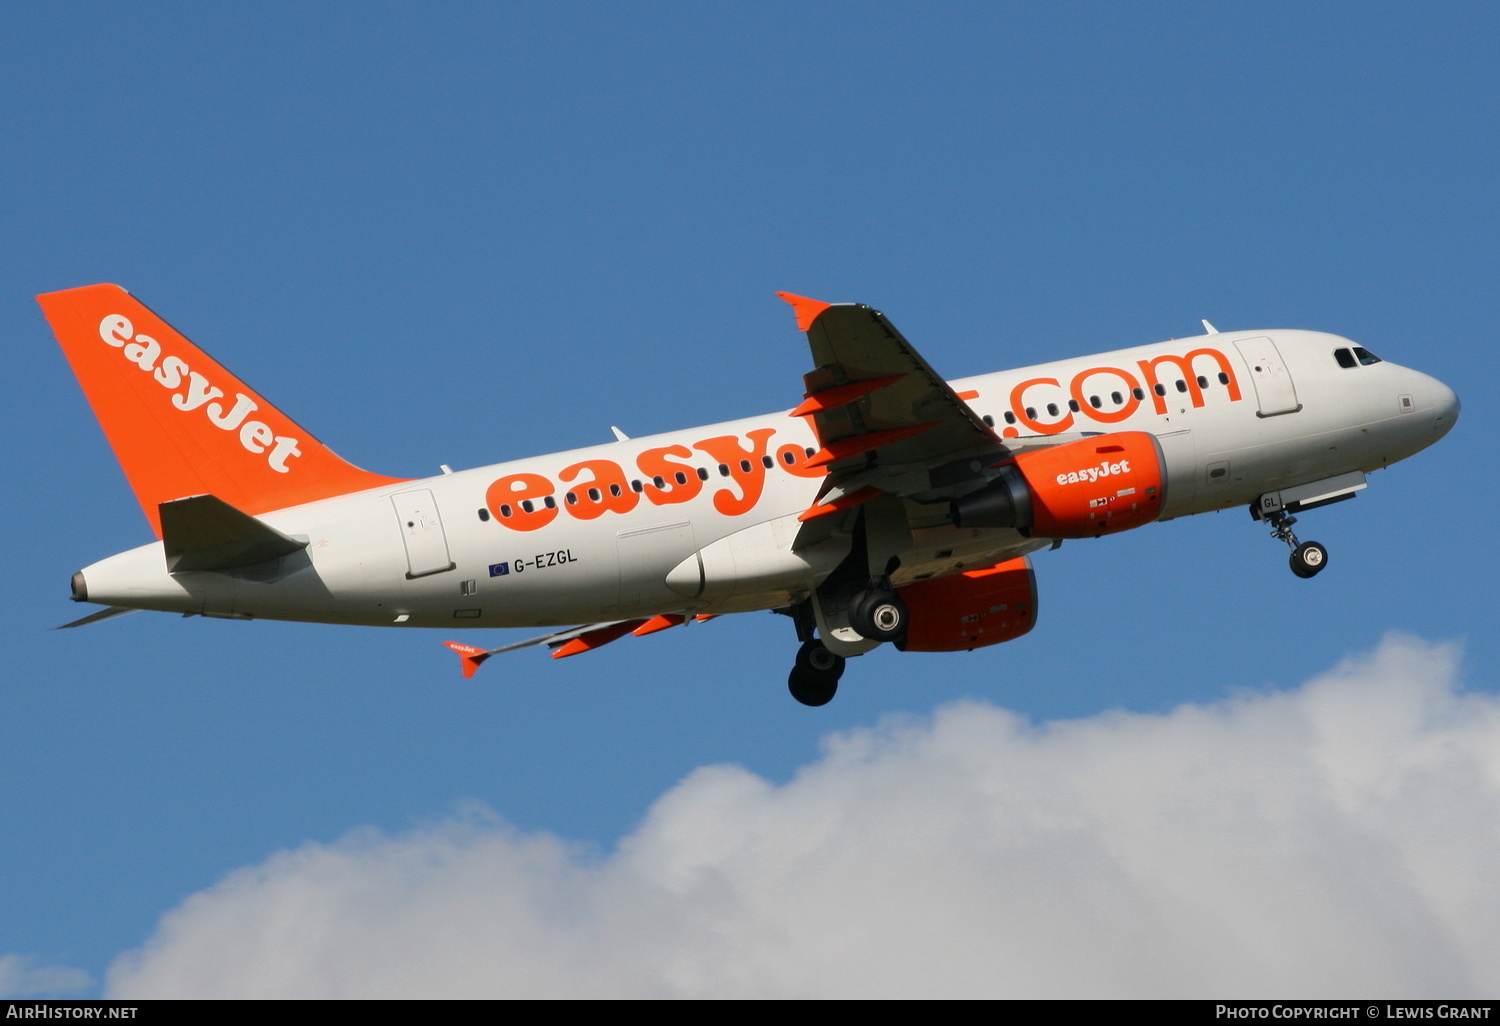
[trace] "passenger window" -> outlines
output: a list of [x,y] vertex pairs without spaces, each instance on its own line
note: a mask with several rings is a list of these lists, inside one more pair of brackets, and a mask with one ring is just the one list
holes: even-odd
[[1178,380],[1176,383],[1177,390],[1181,393],[1186,393],[1188,389],[1186,382],[1182,380]]
[[1229,385],[1229,375],[1225,372],[1220,371],[1218,375],[1219,384],[1225,385]]
[[1050,416],[1058,416],[1059,410],[1055,403],[1049,403],[1047,406],[1047,410]]
[[1111,400],[1115,406],[1123,405],[1124,400],[1122,394],[1117,391],[1111,393]]
[[1079,403],[1076,400],[1070,399],[1068,404],[1071,411],[1076,413],[1080,411]]
[[1099,396],[1095,395],[1096,396],[1090,396],[1089,401],[1093,408],[1097,409],[1102,407],[1102,402]]
[[729,477],[729,467],[725,464],[718,464],[718,470],[721,477]]
[[556,502],[553,496],[549,495],[543,499],[544,504],[548,509],[552,509],[556,508]]
[[1347,369],[1355,367],[1357,362],[1352,352],[1347,348],[1338,348],[1334,354],[1340,367]]
[[1158,382],[1154,387],[1155,394],[1158,396],[1166,396],[1166,387]]
[[612,496],[619,497],[622,493],[622,489],[618,483],[614,483],[610,485],[610,492]]
[[632,491],[639,493],[643,491],[643,483],[638,479],[634,479],[631,483]]
[[739,464],[742,473],[749,473],[751,470],[751,463],[747,460],[741,460]]
[[984,415],[982,419],[986,426],[993,427],[995,423],[994,418],[990,415]]
[[1026,407],[1025,412],[1028,419],[1032,420],[1036,420],[1036,410],[1032,407]]
[[665,489],[665,481],[663,477],[659,476],[655,476],[652,480],[655,487],[659,489]]
[[709,477],[709,473],[707,469],[699,467],[696,472],[700,480],[706,481]]
[[1354,347],[1353,353],[1358,359],[1360,364],[1367,366],[1382,362],[1381,358],[1375,355],[1365,348],[1359,347]]
[[527,513],[534,512],[534,506],[530,498],[522,501],[521,506],[522,510]]
[[500,507],[500,515],[504,518],[509,518],[512,514],[512,510],[509,504],[502,504]]
[[574,505],[578,502],[576,493],[569,491],[565,496],[565,500],[568,505]]
[[1208,381],[1206,377],[1199,375],[1196,379],[1200,388],[1204,388],[1208,387]]
[[804,451],[806,456],[810,458],[815,455],[816,450],[811,447],[806,447]]
[[477,511],[479,519],[483,522],[488,522],[491,518],[489,511],[485,508],[481,508]]
[[762,458],[762,463],[765,468],[769,469],[774,466],[774,459],[769,455],[764,455]]
[[1139,387],[1132,388],[1132,396],[1138,401],[1144,400],[1145,396],[1145,393],[1143,389]]
[[789,450],[782,453],[783,462],[790,466],[795,462],[795,454]]
[[684,485],[687,483],[687,475],[683,472],[679,471],[674,474],[674,478],[677,484]]
[[1009,424],[1016,424],[1016,418],[1013,412],[1009,411],[1005,411],[1003,416],[1006,423]]
[[599,490],[592,487],[588,489],[588,495],[590,500],[597,503],[601,500],[602,496]]

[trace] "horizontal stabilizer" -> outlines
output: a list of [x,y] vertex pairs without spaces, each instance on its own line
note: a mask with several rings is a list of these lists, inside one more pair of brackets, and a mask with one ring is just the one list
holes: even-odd
[[61,625],[52,629],[64,629],[84,626],[110,619],[121,615],[138,611],[137,609],[130,607],[111,606],[105,609],[97,611],[77,620]]
[[211,495],[199,495],[158,504],[168,573],[191,571],[223,571],[251,566],[294,553],[306,547],[308,541],[294,539]]
[[492,653],[474,646],[449,641],[443,643],[461,658],[461,671],[465,679],[472,678],[481,663],[488,658]]

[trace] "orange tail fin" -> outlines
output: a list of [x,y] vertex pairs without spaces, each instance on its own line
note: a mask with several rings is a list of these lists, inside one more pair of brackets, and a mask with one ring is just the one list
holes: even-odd
[[245,513],[254,514],[401,481],[365,471],[345,462],[117,285],[101,284],[41,295],[37,298],[153,530],[161,537],[158,504],[192,495],[211,494]]

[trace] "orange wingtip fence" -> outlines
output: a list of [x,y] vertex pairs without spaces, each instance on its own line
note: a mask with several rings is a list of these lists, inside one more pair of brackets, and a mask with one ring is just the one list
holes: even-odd
[[821,313],[830,308],[832,304],[786,292],[777,292],[776,295],[793,307],[796,318],[798,329],[806,332]]

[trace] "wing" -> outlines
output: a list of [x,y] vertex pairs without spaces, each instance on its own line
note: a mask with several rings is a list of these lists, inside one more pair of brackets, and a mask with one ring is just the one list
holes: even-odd
[[850,509],[884,493],[920,503],[941,503],[988,483],[987,470],[1029,448],[1061,444],[1081,435],[1002,439],[963,401],[974,396],[957,394],[879,311],[859,304],[834,305],[787,293],[778,293],[796,312],[799,327],[806,332],[816,369],[805,376],[805,399],[790,415],[808,417],[821,447],[808,463],[829,468],[817,502],[801,515],[804,521]]
[[816,369],[805,376],[806,399],[791,415],[810,417],[821,447],[809,463],[828,466],[830,478],[845,480],[877,463],[889,467],[933,467],[968,456],[999,454],[1006,450],[998,435],[980,419],[878,310],[855,304],[831,305],[782,292],[778,294],[795,308],[799,325],[806,332]]

